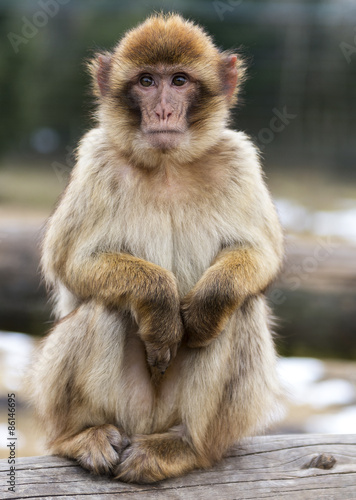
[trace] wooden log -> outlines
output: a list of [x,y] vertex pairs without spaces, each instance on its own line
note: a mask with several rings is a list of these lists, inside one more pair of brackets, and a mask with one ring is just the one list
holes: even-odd
[[130,485],[104,477],[93,476],[71,461],[62,458],[51,456],[20,458],[16,460],[16,481],[15,493],[8,490],[7,484],[9,469],[7,460],[0,460],[0,473],[2,477],[3,492],[0,499],[65,499],[86,500],[90,499],[157,500],[171,500],[175,499],[194,500],[242,500],[246,499],[325,500],[347,500],[356,499],[356,435],[274,435],[261,437],[249,438],[232,449],[226,458],[212,469],[192,472],[183,477],[163,481],[154,485]]
[[282,272],[278,280],[281,287],[293,291],[299,288],[316,292],[356,292],[356,269],[355,265],[356,253],[356,248],[355,244],[340,241],[332,237],[324,237],[302,238],[289,236],[286,241],[286,257]]

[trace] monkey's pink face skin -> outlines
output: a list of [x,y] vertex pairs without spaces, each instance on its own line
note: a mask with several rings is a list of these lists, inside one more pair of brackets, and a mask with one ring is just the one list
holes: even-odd
[[144,137],[152,147],[163,150],[178,147],[188,129],[188,117],[189,107],[196,93],[196,82],[184,72],[159,72],[154,72],[140,73],[132,88],[132,94],[137,101],[141,112],[141,131]]

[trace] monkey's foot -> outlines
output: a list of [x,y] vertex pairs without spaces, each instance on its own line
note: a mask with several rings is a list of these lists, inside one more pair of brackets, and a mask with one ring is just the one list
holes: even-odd
[[111,474],[115,467],[119,462],[121,453],[129,443],[129,439],[120,433],[116,427],[107,423],[106,425],[91,427],[72,437],[63,441],[55,446],[54,451],[60,454],[77,460],[81,466],[96,474]]
[[173,433],[166,433],[147,436],[138,436],[134,437],[130,445],[122,453],[120,462],[115,471],[115,478],[125,482],[144,483],[151,483],[159,481],[169,477],[177,477],[199,466],[197,458],[191,447],[185,440]]

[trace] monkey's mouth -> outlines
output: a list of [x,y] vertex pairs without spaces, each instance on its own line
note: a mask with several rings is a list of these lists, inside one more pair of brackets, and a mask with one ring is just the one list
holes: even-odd
[[156,148],[163,150],[169,150],[178,147],[180,144],[184,135],[184,131],[175,129],[161,129],[157,130],[153,129],[154,130],[146,130],[145,135],[150,145]]
[[167,134],[165,133],[171,134],[169,133],[176,134],[182,134],[183,132],[184,131],[176,130],[149,130],[151,131],[146,131],[147,134]]

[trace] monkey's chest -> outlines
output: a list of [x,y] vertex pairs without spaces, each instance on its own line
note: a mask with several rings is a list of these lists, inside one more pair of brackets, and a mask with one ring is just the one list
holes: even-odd
[[188,203],[177,206],[173,204],[169,206],[157,204],[138,206],[121,220],[120,228],[117,228],[120,235],[120,251],[126,250],[136,256],[157,264],[171,271],[176,275],[182,293],[186,293],[196,282],[212,261],[221,248],[222,243],[225,238],[224,231],[224,219],[223,214],[206,206],[202,210]]

